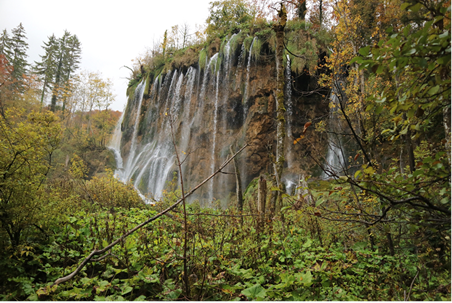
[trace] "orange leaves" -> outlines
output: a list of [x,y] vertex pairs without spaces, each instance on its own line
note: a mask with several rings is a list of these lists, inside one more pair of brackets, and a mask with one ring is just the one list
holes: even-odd
[[294,140],[294,145],[298,143],[298,142],[304,138],[303,134],[302,136],[301,136],[298,138]]
[[307,129],[312,123],[313,122],[307,122],[304,126],[303,133],[304,135]]
[[313,122],[307,122],[304,126],[302,133],[302,134],[299,138],[295,139],[293,144],[295,145],[296,144],[301,140],[304,138],[304,134],[306,133],[307,129],[312,123]]

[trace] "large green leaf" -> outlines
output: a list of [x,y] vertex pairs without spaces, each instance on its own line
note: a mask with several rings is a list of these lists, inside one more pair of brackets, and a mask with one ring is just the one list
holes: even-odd
[[245,289],[241,292],[243,295],[247,296],[247,298],[254,300],[264,299],[266,295],[266,291],[265,290],[260,284],[257,284],[249,288]]

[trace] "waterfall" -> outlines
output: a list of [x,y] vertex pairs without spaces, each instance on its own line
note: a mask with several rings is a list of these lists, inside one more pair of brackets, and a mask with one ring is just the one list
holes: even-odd
[[130,177],[134,170],[134,167],[139,157],[135,159],[136,147],[136,140],[138,129],[138,125],[141,112],[141,108],[143,97],[145,85],[145,79],[143,79],[138,85],[135,92],[134,97],[134,103],[138,103],[135,120],[132,137],[131,145],[127,162],[126,166],[124,168],[124,172],[121,179],[125,182],[129,181]]
[[175,96],[177,97],[174,92],[175,88],[176,85],[177,87],[176,81],[178,73],[176,69],[175,71],[172,78],[171,83],[169,88],[167,97],[164,110],[167,112],[170,112],[172,104],[174,103],[173,100]]
[[[216,138],[218,130],[218,110],[219,88],[219,82],[220,70],[217,71],[216,84],[215,98],[214,111],[214,127],[213,131],[212,150],[211,171],[211,173],[214,173],[215,169],[215,156],[216,142]],[[214,180],[213,178],[211,183],[210,181],[210,199],[213,200],[213,194]]]
[[241,73],[244,63],[244,59],[245,47],[243,43],[242,45],[240,54],[238,58],[238,64],[236,70],[235,78],[236,80],[235,89],[240,86],[241,82],[241,77],[240,78],[239,75],[241,76]]
[[217,53],[211,57],[210,60],[207,61],[207,57],[206,59],[206,63],[204,71],[204,76],[201,91],[199,100],[200,98],[201,102],[204,98],[207,84],[209,77],[208,77],[210,69],[210,66],[213,60],[215,60],[218,55],[218,53]]
[[173,103],[171,111],[171,113],[174,117],[175,120],[177,114],[178,114],[180,109],[180,105],[182,97],[180,93],[184,77],[183,73],[181,73],[177,82],[175,90],[173,97]]
[[321,177],[323,179],[328,179],[336,175],[340,175],[345,167],[345,156],[342,141],[340,135],[337,134],[341,129],[340,121],[337,119],[336,114],[338,106],[339,99],[336,95],[336,89],[333,88],[330,97],[331,103],[329,115],[328,128],[328,148],[325,162],[324,166],[326,171],[322,172]]
[[252,57],[252,51],[254,43],[257,38],[258,37],[254,37],[250,47],[248,60],[247,69],[247,73],[245,86],[243,104],[244,102],[244,122],[245,120],[247,108],[248,94],[248,93],[250,77],[250,72]]
[[115,156],[116,164],[115,176],[120,177],[122,173],[123,167],[123,160],[121,155],[120,146],[122,134],[121,130],[121,126],[124,116],[124,112],[126,111],[123,111],[115,127],[114,132],[112,138],[108,147],[110,149],[114,152]]
[[[214,172],[217,163],[221,163],[229,152],[229,145],[234,142],[242,145],[247,135],[247,124],[241,123],[242,117],[246,118],[248,109],[248,98],[252,99],[253,85],[251,80],[253,54],[256,50],[258,38],[254,37],[248,48],[241,44],[240,57],[236,58],[239,50],[231,48],[238,36],[234,34],[225,42],[222,52],[214,54],[211,58],[205,58],[204,72],[191,66],[186,69],[173,70],[156,77],[150,85],[149,99],[143,100],[145,80],[138,85],[133,99],[129,100],[130,122],[124,123],[128,119],[121,117],[109,147],[115,152],[118,169],[118,175],[123,182],[133,179],[133,185],[145,195],[152,194],[155,199],[162,198],[167,181],[171,180],[172,175],[177,169],[175,162],[175,152],[172,140],[169,117],[173,117],[173,131],[179,154],[183,160],[187,153],[191,152],[182,167],[186,180],[187,189],[195,186],[201,177]],[[196,193],[202,204],[207,199],[212,199],[225,191],[232,191],[235,186],[234,174],[221,174],[212,179],[209,184]],[[293,117],[293,110],[290,74],[290,58],[287,59],[285,91],[288,97],[286,101],[289,136],[291,136],[290,122]],[[259,164],[254,160],[253,169],[244,165],[241,169],[243,187],[246,188],[250,175]],[[121,133],[121,122],[125,128],[123,135],[128,137],[122,139],[126,150],[130,146],[129,156],[124,155],[124,162],[121,166],[122,157],[120,153]],[[140,113],[146,104],[145,124],[141,125]],[[246,151],[238,160],[249,166],[250,161],[245,155]],[[286,182],[287,190],[292,190],[295,182],[291,179]],[[234,61],[238,63],[236,71],[232,73]],[[147,130],[138,136],[139,130],[144,131],[140,126],[145,126]],[[184,167],[189,168],[189,173]],[[249,54],[245,53],[249,49]]]
[[186,88],[184,96],[183,109],[183,117],[181,133],[181,137],[180,144],[178,148],[180,152],[187,152],[190,136],[190,131],[193,124],[195,115],[191,116],[191,100],[195,83],[197,72],[196,68],[190,67],[189,68],[185,77],[187,78],[186,83]]
[[[189,88],[185,90],[184,100],[185,98],[184,106],[185,107],[185,105],[190,105],[191,98],[193,93],[193,90],[196,78],[197,70],[194,68],[190,66],[186,74],[187,82],[186,86]],[[190,116],[190,106],[189,108],[188,117]],[[185,112],[185,108],[184,109]]]
[[230,67],[232,64],[232,60],[231,49],[231,43],[236,36],[238,34],[233,34],[226,44],[224,48],[224,72],[223,83],[225,83],[225,85],[223,85],[224,97],[225,102],[227,102],[229,94],[229,77]]
[[289,55],[286,55],[287,61],[285,75],[286,85],[286,89],[285,96],[286,94],[287,118],[287,136],[292,139],[292,126],[291,128],[292,122],[293,110],[292,97],[291,99],[292,93],[292,88],[291,67],[291,63]]
[[[174,150],[171,138],[169,116],[163,113],[168,113],[168,109],[174,112],[178,111],[182,102],[181,89],[184,78],[182,73],[178,74],[177,69],[171,77],[171,72],[166,76],[157,99],[156,107],[157,111],[160,111],[160,115],[153,115],[153,120],[149,121],[154,127],[158,128],[157,136],[153,137],[142,149],[140,160],[138,173],[134,183],[135,187],[146,193],[152,193],[155,199],[161,198],[165,184],[169,174],[174,166]],[[165,103],[158,103],[162,99],[167,86],[168,88]],[[168,79],[172,79],[170,83]]]

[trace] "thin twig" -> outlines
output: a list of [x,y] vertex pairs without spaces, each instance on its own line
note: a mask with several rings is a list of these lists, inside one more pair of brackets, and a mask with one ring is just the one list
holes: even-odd
[[411,283],[409,291],[407,297],[406,296],[405,301],[408,301],[410,297],[411,293],[414,283],[414,282],[417,277],[419,273],[419,269],[418,269],[416,274]]

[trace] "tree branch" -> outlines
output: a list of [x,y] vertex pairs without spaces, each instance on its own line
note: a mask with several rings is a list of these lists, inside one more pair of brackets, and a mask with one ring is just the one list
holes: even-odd
[[[99,250],[93,250],[72,273],[64,277],[58,279],[51,285],[54,286],[67,281],[71,279],[81,271],[85,266],[94,256],[103,254],[125,239],[127,237],[139,229],[143,227],[149,223],[157,219],[173,209],[181,203],[184,199],[180,199],[169,207],[163,211],[151,218],[138,225],[127,232],[115,241],[111,243],[104,248]],[[223,163],[213,174],[208,177],[185,195],[185,199],[186,198],[194,193],[198,189],[221,171],[225,167],[241,152],[250,144],[245,144],[241,149]],[[42,289],[45,291],[45,288]]]

